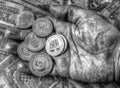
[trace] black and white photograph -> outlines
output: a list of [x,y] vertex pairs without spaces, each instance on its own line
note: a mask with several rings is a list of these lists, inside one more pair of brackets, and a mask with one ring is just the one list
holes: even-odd
[[0,88],[120,88],[120,0],[0,0]]

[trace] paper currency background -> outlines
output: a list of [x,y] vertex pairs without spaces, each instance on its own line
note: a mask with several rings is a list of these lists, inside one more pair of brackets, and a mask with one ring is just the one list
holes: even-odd
[[120,50],[120,25],[119,27],[120,21],[120,0],[0,0],[0,88],[120,88],[119,81],[120,83],[120,63],[119,58]]

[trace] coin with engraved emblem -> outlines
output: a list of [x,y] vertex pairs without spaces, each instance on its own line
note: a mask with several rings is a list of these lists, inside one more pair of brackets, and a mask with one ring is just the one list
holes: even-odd
[[46,42],[45,38],[41,38],[37,36],[32,32],[33,33],[28,34],[28,35],[25,40],[27,43],[27,48],[31,51],[36,52],[42,50],[45,46]]
[[37,76],[44,76],[48,74],[49,74],[52,69],[53,63],[51,57],[46,53],[39,53],[35,55],[32,57],[32,58],[29,63],[29,67],[32,73]]
[[50,20],[46,18],[40,18],[36,20],[33,24],[32,28],[34,33],[39,36],[41,37],[45,37],[49,35],[50,35],[53,30],[53,26]]
[[52,56],[58,56],[59,55],[64,51],[65,45],[64,39],[59,35],[61,34],[56,34],[51,36],[47,39],[46,43],[46,47],[45,47],[48,54]]

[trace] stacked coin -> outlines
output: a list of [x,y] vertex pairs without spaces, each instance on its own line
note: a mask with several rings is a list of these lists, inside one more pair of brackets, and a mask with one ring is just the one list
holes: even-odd
[[27,42],[22,42],[18,47],[17,51],[18,55],[21,59],[26,61],[30,61],[32,56],[35,54],[36,54],[36,53],[29,51],[26,46],[27,46],[26,43]]
[[37,36],[32,32],[29,34],[28,35],[25,40],[27,43],[27,47],[30,51],[37,52],[43,49],[45,46],[46,41],[45,38],[41,38]]
[[49,74],[52,69],[53,63],[51,57],[46,53],[39,53],[35,55],[32,57],[32,58],[29,63],[29,67],[32,73],[37,76],[44,76],[48,74]]
[[32,26],[33,22],[35,18],[33,13],[29,11],[22,11],[22,12],[18,14],[16,21],[16,26],[20,28],[27,28],[31,26]]
[[48,54],[52,56],[57,56],[64,52],[66,50],[67,46],[67,41],[65,37],[63,35],[59,34],[54,34],[56,35],[53,35],[47,39],[46,46],[47,47],[45,47]]
[[53,30],[53,26],[51,22],[48,18],[40,18],[36,20],[33,24],[32,28],[34,33],[38,36],[42,37],[46,37],[46,36],[50,35]]

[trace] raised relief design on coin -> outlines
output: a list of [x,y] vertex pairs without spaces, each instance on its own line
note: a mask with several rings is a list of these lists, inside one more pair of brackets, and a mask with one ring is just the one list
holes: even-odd
[[63,36],[60,34],[56,34],[51,36],[47,39],[46,46],[46,50],[49,55],[53,56],[57,56],[64,52],[64,51],[66,47],[66,43],[67,45],[66,40],[64,42],[65,37],[64,39]]
[[52,69],[53,63],[51,57],[46,53],[39,53],[35,55],[34,55],[30,61],[29,63],[29,67],[32,73],[37,76],[44,76],[49,74]]
[[32,32],[33,33],[28,34],[28,35],[25,40],[27,43],[27,48],[31,51],[36,52],[42,50],[45,46],[46,42],[45,38],[41,38],[37,36]]
[[32,28],[34,33],[39,36],[41,37],[45,37],[49,35],[50,35],[53,30],[53,26],[51,22],[48,18],[40,18],[36,19],[36,20],[33,24]]

